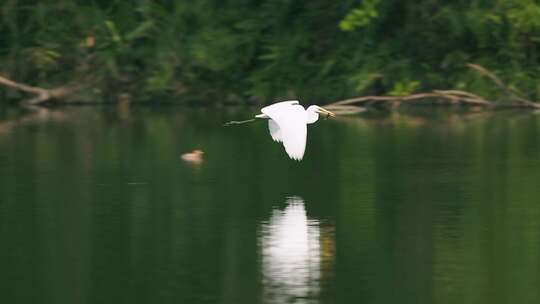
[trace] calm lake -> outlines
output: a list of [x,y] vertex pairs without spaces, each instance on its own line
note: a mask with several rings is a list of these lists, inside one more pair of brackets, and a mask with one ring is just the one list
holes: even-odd
[[[0,112],[0,303],[176,303],[526,303],[540,303],[540,115],[530,112],[464,113],[446,111],[400,114],[368,114],[321,121],[309,127],[306,153],[303,162],[289,160],[282,147],[271,140],[265,122],[223,128],[224,121],[248,119],[258,109],[190,109],[169,106],[157,107],[74,107],[33,114],[12,110]],[[204,151],[202,163],[187,163],[179,156],[196,148]]]

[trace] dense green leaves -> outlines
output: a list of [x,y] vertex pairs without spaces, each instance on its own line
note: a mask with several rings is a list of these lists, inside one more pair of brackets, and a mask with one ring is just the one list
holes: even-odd
[[488,81],[465,67],[467,62],[475,62],[488,68],[532,100],[539,97],[540,4],[533,0],[465,1],[461,0],[445,1],[425,0],[410,2],[392,0],[334,1],[264,0],[220,1],[216,0],[186,1],[86,1],[62,0],[53,2],[9,0],[0,5],[0,72],[22,82],[50,86],[83,79],[89,75],[95,76],[95,92],[102,92],[106,97],[128,92],[140,99],[158,95],[184,95],[212,101],[245,100],[292,97],[327,101],[348,96],[372,93],[401,95],[416,90],[443,88],[470,89],[497,101],[501,93]]
[[362,6],[360,8],[354,9],[346,15],[346,16],[339,24],[340,28],[345,31],[351,31],[358,27],[365,27],[369,25],[372,19],[378,18],[378,13],[375,6],[380,1],[376,0],[367,0],[362,2]]

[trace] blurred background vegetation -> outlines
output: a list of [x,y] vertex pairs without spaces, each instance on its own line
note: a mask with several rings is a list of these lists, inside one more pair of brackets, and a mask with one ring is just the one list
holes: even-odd
[[[268,99],[295,97],[317,102],[327,102],[346,97],[369,94],[403,95],[422,90],[449,88],[474,91],[496,101],[499,91],[492,83],[466,67],[466,63],[473,62],[487,67],[513,88],[534,100],[540,96],[540,48],[540,4],[535,0],[454,0],[448,1],[426,0],[409,1],[397,0],[346,0],[340,1],[318,0],[303,1],[293,0],[200,0],[196,1],[114,0],[77,1],[73,0],[40,1],[34,0],[3,0],[0,5],[0,74],[22,83],[48,88],[74,82],[89,82],[91,89],[78,98],[96,101],[115,100],[127,94],[137,100],[179,100],[206,103],[241,102],[263,102]],[[3,99],[20,99],[20,93],[2,88],[0,94]]]

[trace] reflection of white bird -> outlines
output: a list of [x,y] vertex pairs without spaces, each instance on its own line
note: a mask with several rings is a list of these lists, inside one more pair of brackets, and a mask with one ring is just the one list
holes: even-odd
[[269,298],[271,303],[286,303],[293,299],[302,299],[305,301],[293,301],[297,303],[311,302],[304,299],[317,298],[320,290],[322,260],[321,253],[321,234],[319,221],[308,217],[306,211],[304,201],[301,197],[289,197],[287,201],[287,207],[283,210],[274,209],[270,219],[261,225],[260,243],[262,254],[262,269],[265,298]]
[[[307,132],[307,124],[315,123],[319,117],[319,113],[334,117],[335,114],[321,107],[314,105],[310,106],[306,109],[296,100],[290,100],[276,103],[265,107],[261,109],[262,114],[256,115],[255,118],[268,119],[269,131],[273,140],[277,142],[282,142],[289,157],[296,160],[302,160],[305,151]],[[233,121],[226,125],[242,123]],[[256,119],[252,119],[244,122],[252,121]]]

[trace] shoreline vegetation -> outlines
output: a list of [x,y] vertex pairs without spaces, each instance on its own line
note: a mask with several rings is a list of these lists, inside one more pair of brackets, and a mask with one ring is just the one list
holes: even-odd
[[154,103],[164,101],[205,105],[259,105],[276,100],[297,99],[330,106],[344,113],[358,112],[366,108],[396,109],[403,104],[459,105],[472,108],[493,109],[510,108],[539,109],[540,92],[540,4],[533,0],[414,1],[383,0],[303,1],[245,0],[241,4],[216,0],[186,1],[86,1],[62,0],[50,2],[11,0],[0,5],[0,98],[2,104],[17,104],[28,107],[62,104],[108,103],[125,101]]
[[[458,105],[484,109],[499,109],[503,108],[510,109],[529,109],[536,110],[540,109],[540,103],[524,98],[516,91],[507,85],[494,74],[482,66],[475,64],[467,64],[467,66],[492,81],[494,85],[500,89],[501,95],[505,97],[504,101],[490,101],[476,94],[470,92],[458,90],[434,90],[429,92],[392,96],[362,96],[345,99],[326,104],[325,107],[342,115],[349,115],[359,113],[363,111],[368,107],[374,107],[390,109],[394,109],[398,107],[403,103],[413,104],[420,104],[428,102],[433,105]],[[35,95],[34,97],[21,100],[20,104],[25,107],[33,107],[52,102],[63,104],[70,102],[65,100],[77,100],[76,94],[83,89],[88,89],[88,84],[76,83],[66,85],[51,89],[47,89],[31,86],[13,81],[4,77],[0,76],[0,85],[16,90]]]
[[468,67],[489,79],[501,90],[501,96],[504,96],[504,101],[491,101],[473,93],[459,90],[435,90],[425,93],[418,93],[400,96],[366,96],[356,97],[334,102],[327,105],[328,108],[345,114],[353,114],[362,111],[360,107],[379,106],[392,109],[399,107],[403,103],[423,103],[427,100],[431,100],[431,105],[459,105],[485,109],[527,109],[536,110],[540,109],[540,103],[524,98],[517,92],[503,82],[494,74],[482,66],[475,64],[467,64]]

